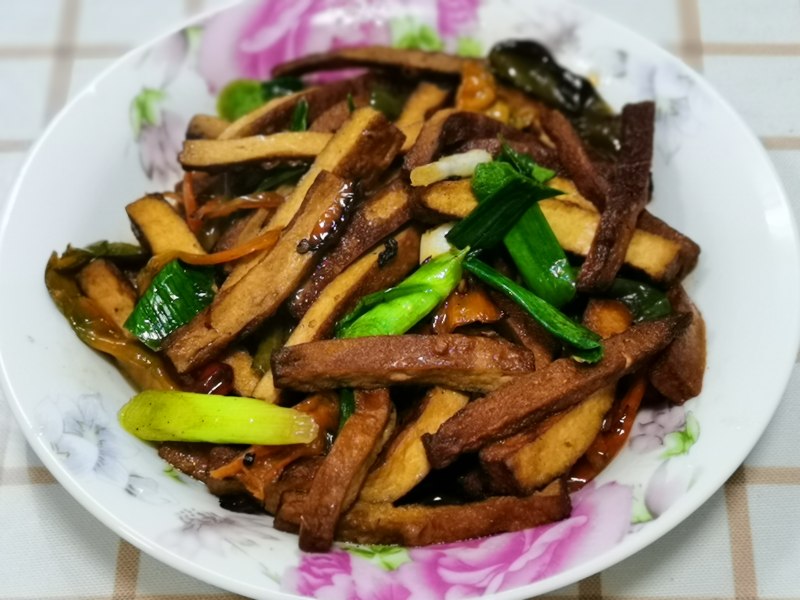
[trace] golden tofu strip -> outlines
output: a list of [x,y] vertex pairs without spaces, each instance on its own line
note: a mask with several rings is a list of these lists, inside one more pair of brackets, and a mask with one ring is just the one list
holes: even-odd
[[142,198],[128,205],[126,210],[137,238],[150,249],[153,254],[159,254],[169,251],[181,251],[196,254],[202,254],[206,253],[195,236],[181,217],[166,200],[157,195],[150,195]]
[[204,114],[197,114],[192,117],[187,128],[186,135],[186,139],[191,140],[208,140],[217,139],[221,134],[230,124],[230,122],[216,116]]
[[80,271],[77,278],[78,285],[83,293],[94,301],[121,330],[126,331],[123,325],[134,309],[137,298],[136,292],[130,283],[114,264],[104,259],[96,259],[91,262]]
[[[295,216],[307,193],[317,177],[324,169],[349,181],[358,181],[362,186],[367,187],[380,177],[396,156],[403,142],[404,135],[379,112],[368,107],[354,111],[350,118],[331,139],[314,161],[309,170],[300,180],[292,192],[263,228],[262,233],[272,229],[284,229]],[[236,284],[251,268],[265,257],[266,253],[259,253],[252,258],[239,264],[231,273],[222,286],[223,291]]]
[[231,367],[233,374],[233,389],[240,395],[246,397],[252,397],[253,391],[260,379],[258,372],[254,369],[252,356],[246,351],[240,349],[228,353],[222,358],[222,362]]
[[[386,248],[382,245],[374,249],[350,266],[330,283],[311,306],[285,343],[287,347],[322,339],[330,334],[337,320],[356,304],[358,299],[366,295],[389,287],[398,282],[416,266],[418,262],[420,235],[415,228],[407,228],[393,238],[396,244],[393,257],[386,260]],[[272,370],[265,373],[252,392],[253,396],[273,403],[279,401],[279,393],[274,384]]]
[[451,92],[429,82],[421,82],[411,94],[395,124],[407,137],[400,152],[406,152],[414,145],[427,117],[434,111],[440,109],[448,99]]
[[[559,243],[566,252],[585,257],[589,250],[601,218],[597,212],[585,209],[575,204],[558,199],[540,200],[539,205]],[[641,229],[635,229],[624,260],[626,265],[641,271],[657,282],[671,281],[682,268],[681,246],[677,242]],[[446,181],[429,186],[416,197],[417,208],[431,219],[436,215],[439,220],[452,220],[465,218],[478,204],[472,192],[470,179],[452,181]]]
[[303,131],[301,132],[282,132],[266,136],[262,135],[228,140],[207,139],[186,141],[178,158],[184,170],[218,170],[240,165],[278,160],[305,160],[315,158],[330,140],[332,134],[316,132]]
[[385,451],[383,461],[369,474],[359,497],[359,501],[373,503],[380,502],[391,503],[404,496],[423,480],[431,468],[421,439],[423,434],[435,432],[441,424],[466,405],[469,400],[467,395],[447,388],[435,387],[428,392],[423,400],[418,417],[408,423],[392,441]]
[[210,305],[189,323],[175,332],[166,342],[166,353],[179,372],[185,372],[205,362],[219,353],[241,334],[252,331],[274,312],[312,269],[317,260],[316,251],[298,252],[298,245],[302,240],[310,238],[322,216],[330,207],[343,201],[342,195],[351,193],[349,186],[340,178],[330,172],[322,172],[309,192],[306,199],[291,226],[286,229],[272,251],[261,260],[235,285],[221,290]]

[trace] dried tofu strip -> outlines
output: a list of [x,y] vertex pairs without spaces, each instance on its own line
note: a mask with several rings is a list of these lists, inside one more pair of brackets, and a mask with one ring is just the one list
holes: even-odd
[[254,266],[236,285],[221,290],[210,305],[189,323],[172,334],[166,344],[166,353],[180,373],[185,372],[205,362],[220,352],[241,334],[253,330],[275,311],[312,269],[317,259],[315,251],[299,253],[297,248],[301,240],[308,239],[327,210],[342,201],[342,195],[351,194],[352,190],[342,179],[329,172],[322,172],[308,192],[306,199],[296,217],[284,232],[271,252]]
[[461,454],[479,450],[489,443],[514,434],[543,420],[555,413],[570,408],[591,394],[616,381],[662,350],[686,325],[685,315],[635,325],[629,330],[606,341],[604,345],[604,359],[592,365],[578,363],[571,358],[562,358],[535,372],[521,376],[491,393],[472,402],[441,426],[436,433],[423,437],[429,460],[434,468],[442,468],[450,464]]
[[706,332],[705,323],[701,313],[691,300],[682,287],[678,285],[669,292],[669,299],[674,311],[684,312],[691,315],[691,322],[687,327],[655,362],[650,370],[649,379],[652,385],[663,395],[673,403],[681,404],[701,393],[706,366]]
[[399,384],[420,385],[437,385],[467,391],[485,391],[495,389],[535,368],[533,355],[526,350],[503,340],[479,336],[449,335],[415,335],[385,336],[317,341],[281,349],[272,355],[272,369],[277,387],[305,391],[312,391],[347,387],[367,389]]
[[[292,220],[311,186],[321,171],[329,171],[349,181],[357,181],[364,188],[368,188],[381,176],[395,158],[403,142],[403,134],[386,119],[383,114],[371,108],[365,107],[354,112],[348,120],[331,139],[285,201],[277,210],[268,223],[262,228],[262,232],[272,229],[282,229]],[[248,261],[240,263],[231,273],[222,286],[223,291],[233,286],[256,264],[269,254],[260,253]]]
[[444,75],[460,76],[465,63],[481,62],[475,59],[464,58],[444,53],[394,48],[383,46],[371,46],[354,48],[342,48],[323,53],[310,54],[294,60],[286,62],[273,68],[273,76],[296,76],[314,72],[359,67],[372,67],[395,68],[410,72],[419,71]]
[[282,132],[266,136],[262,135],[226,140],[187,140],[178,158],[184,169],[207,171],[219,170],[239,165],[282,160],[307,160],[316,157],[331,139],[331,134],[318,132],[303,131],[305,132]]
[[124,323],[133,311],[137,300],[136,292],[128,280],[113,263],[104,259],[95,259],[82,269],[77,276],[77,282],[83,294],[92,299],[121,330],[125,332]]
[[[553,415],[532,429],[488,445],[480,451],[481,464],[494,494],[528,494],[565,474],[586,451],[601,430],[604,417],[614,402],[616,385],[610,385],[596,392],[569,410]],[[605,339],[623,332],[629,328],[632,322],[632,315],[625,305],[615,300],[591,299],[587,308],[583,323]]]
[[187,128],[186,135],[186,139],[191,140],[208,140],[217,139],[230,124],[230,122],[221,118],[211,115],[201,114],[197,114],[192,117]]
[[299,543],[301,550],[308,552],[325,552],[332,545],[339,517],[355,502],[368,470],[380,451],[387,427],[393,415],[393,408],[387,388],[369,391],[357,390],[355,394],[355,411],[344,424],[328,454],[315,475],[307,496],[299,527]]
[[[305,314],[285,343],[286,347],[322,339],[330,334],[337,320],[353,307],[356,301],[367,294],[387,288],[398,282],[417,265],[418,259],[420,235],[416,229],[408,228],[394,236],[394,256],[384,263],[385,251],[384,245],[376,248],[351,265],[327,286]],[[253,396],[272,403],[278,402],[280,392],[275,388],[272,372],[268,370],[251,392]]]
[[489,295],[505,316],[498,324],[498,331],[511,341],[526,348],[534,354],[536,367],[540,369],[551,363],[561,350],[561,342],[547,331],[524,310],[521,306],[501,293],[491,290]]
[[[431,506],[415,504],[397,507],[389,503],[356,503],[351,510],[342,516],[336,531],[336,540],[362,544],[394,544],[411,547],[453,542],[531,528],[563,519],[569,516],[571,504],[563,481],[556,481],[544,490],[523,498],[504,496],[493,497],[482,501],[465,504]],[[307,496],[301,492],[285,493],[275,521],[275,527],[287,531],[297,531]]]
[[376,244],[411,220],[411,201],[408,189],[401,180],[396,179],[361,205],[346,228],[339,242],[324,256],[308,279],[292,298],[289,307],[294,318],[301,318],[322,292],[341,272]]
[[586,451],[601,429],[604,417],[613,404],[615,386],[608,386],[596,392],[568,411],[548,418],[533,430],[515,435],[487,446],[480,453],[481,465],[490,482],[492,493],[518,495],[529,494],[564,474]]
[[222,358],[222,362],[230,366],[233,372],[233,389],[240,395],[246,397],[251,397],[254,390],[260,379],[258,372],[254,369],[252,356],[246,350],[236,350],[228,353]]
[[357,96],[365,93],[374,78],[368,74],[363,76],[336,82],[323,86],[310,88],[291,95],[275,98],[263,106],[250,112],[234,122],[219,135],[218,139],[229,139],[274,133],[289,128],[293,112],[300,101],[305,100],[309,105],[308,119],[312,123],[316,118],[335,104],[347,99],[348,93]]
[[593,240],[577,279],[577,286],[580,291],[587,293],[604,291],[611,285],[623,263],[640,215],[649,200],[655,123],[655,105],[652,101],[625,105],[622,113],[621,126],[621,146],[617,162],[614,167],[612,184]]
[[426,395],[419,410],[418,416],[409,422],[394,438],[384,451],[384,458],[377,467],[369,474],[360,493],[359,501],[372,503],[379,502],[391,503],[406,495],[430,472],[430,467],[421,438],[423,434],[435,432],[442,423],[467,404],[469,397],[463,393],[440,387],[434,387]]
[[[559,243],[566,252],[585,257],[589,250],[601,218],[597,212],[586,210],[575,204],[557,199],[542,200],[539,205]],[[683,268],[680,243],[636,228],[624,259],[625,264],[644,273],[657,282],[670,282]],[[470,180],[441,182],[420,190],[415,197],[416,212],[424,219],[444,221],[465,218],[478,204],[472,192]]]
[[205,254],[205,251],[182,217],[176,212],[168,202],[158,195],[150,195],[142,198],[128,205],[126,211],[132,223],[134,232],[139,240],[145,244],[153,254],[159,254],[170,251],[181,251],[196,254]]
[[441,108],[450,96],[451,92],[429,82],[421,82],[409,97],[405,104],[401,113],[395,123],[407,137],[400,152],[407,152],[414,144],[427,118],[432,112]]

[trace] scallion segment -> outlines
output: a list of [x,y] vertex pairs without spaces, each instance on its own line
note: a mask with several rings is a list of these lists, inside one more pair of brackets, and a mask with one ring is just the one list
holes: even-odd
[[293,111],[291,119],[290,131],[299,132],[306,131],[308,128],[308,121],[309,105],[306,99],[304,98],[298,102]]
[[669,315],[672,311],[670,301],[664,292],[648,284],[624,278],[616,278],[605,294],[624,303],[632,313],[635,322],[639,322],[658,319]]
[[214,271],[208,268],[187,267],[175,260],[165,265],[154,278],[125,323],[124,327],[151,349],[158,350],[165,339],[174,331],[191,320],[213,300],[215,292]]
[[603,355],[603,348],[600,336],[572,320],[557,309],[530,291],[517,284],[500,273],[473,256],[468,256],[464,262],[464,268],[490,286],[505,294],[523,308],[548,331],[571,347],[573,357],[581,361],[593,363],[599,361]]
[[119,422],[125,430],[143,440],[158,441],[206,442],[220,444],[279,445],[308,443],[314,440],[318,431],[318,425],[311,416],[289,408],[279,407],[257,399],[211,395],[177,391],[156,391],[150,390],[136,394],[119,412]]

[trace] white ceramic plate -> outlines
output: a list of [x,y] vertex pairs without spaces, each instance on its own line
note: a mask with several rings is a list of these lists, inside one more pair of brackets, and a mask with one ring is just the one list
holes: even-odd
[[[622,560],[672,529],[718,489],[756,443],[778,404],[798,348],[798,240],[785,196],[761,145],[722,99],[688,68],[646,40],[602,18],[556,0],[455,0],[367,3],[350,0],[265,0],[236,7],[131,53],[105,72],[57,118],[29,157],[3,217],[1,239],[0,352],[4,390],[33,448],[58,480],[85,507],[121,536],[165,563],[208,582],[245,595],[268,598],[298,595],[331,598],[458,598],[489,594],[497,598],[524,598],[567,585]],[[575,496],[573,517],[554,525],[471,542],[419,549],[342,547],[327,555],[301,555],[295,537],[272,530],[270,519],[225,512],[202,486],[166,470],[152,448],[126,435],[116,424],[115,413],[132,392],[113,367],[78,341],[47,295],[41,278],[49,252],[102,239],[132,240],[123,206],[147,191],[166,189],[180,173],[173,158],[190,114],[213,111],[213,92],[227,80],[241,76],[265,77],[273,63],[341,43],[424,43],[470,51],[508,37],[535,37],[550,45],[567,65],[597,78],[601,91],[615,104],[652,97],[658,104],[654,212],[702,244],[702,260],[686,284],[705,316],[708,328],[708,370],[703,395],[685,406],[641,413],[628,447],[596,483]]]

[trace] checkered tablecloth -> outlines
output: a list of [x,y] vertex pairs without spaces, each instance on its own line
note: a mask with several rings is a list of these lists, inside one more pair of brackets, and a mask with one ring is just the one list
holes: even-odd
[[[800,452],[797,438],[800,431],[800,368],[796,367],[782,404],[761,442],[740,469],[709,502],[662,540],[613,568],[556,593],[552,597],[589,599],[640,598],[800,598]],[[142,599],[162,600],[219,599],[235,597],[174,571],[135,549],[101,525],[58,485],[29,448],[0,395],[0,599]],[[582,3],[627,25],[675,53],[705,75],[740,112],[768,149],[794,205],[800,204],[800,0],[583,0]],[[0,0],[0,202],[1,206],[31,144],[51,117],[101,69],[128,49],[176,25],[189,16],[224,2],[217,0]]]

